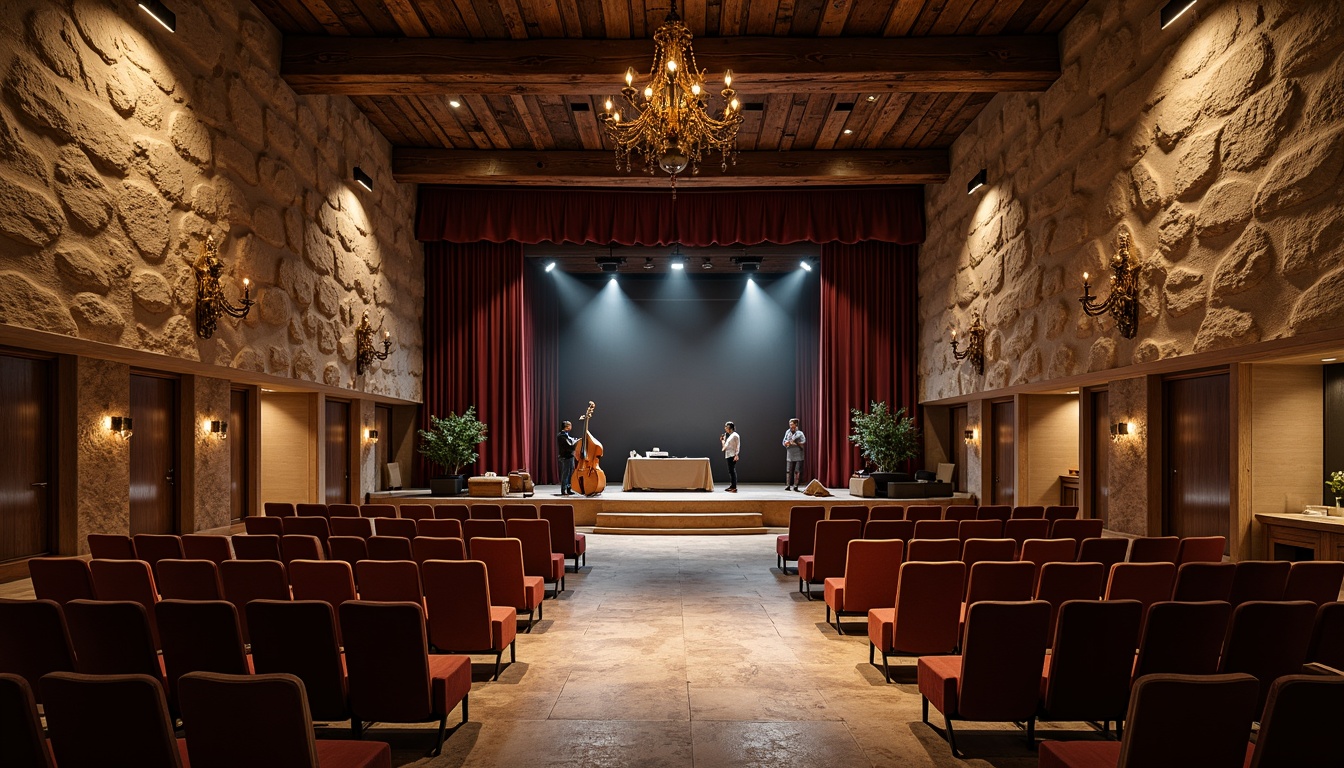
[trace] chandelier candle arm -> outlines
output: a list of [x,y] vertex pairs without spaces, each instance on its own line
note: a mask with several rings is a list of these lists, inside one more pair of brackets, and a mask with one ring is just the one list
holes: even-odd
[[1111,313],[1115,318],[1117,327],[1123,337],[1131,339],[1137,335],[1139,278],[1142,267],[1131,257],[1130,241],[1128,232],[1121,232],[1118,250],[1110,259],[1112,274],[1110,278],[1110,293],[1103,301],[1090,294],[1089,272],[1083,272],[1083,295],[1079,300],[1085,314],[1093,317]]
[[972,326],[968,329],[966,342],[968,347],[963,351],[959,351],[958,347],[957,332],[954,328],[951,332],[951,345],[954,358],[959,361],[969,358],[972,366],[978,376],[984,374],[984,340],[987,333],[978,313],[973,316]]
[[366,309],[356,330],[357,356],[356,354],[357,375],[363,375],[375,360],[386,360],[391,351],[390,331],[385,329],[381,343],[383,348],[382,352],[376,352],[374,345],[374,331],[368,319],[368,313]]
[[203,254],[194,266],[197,278],[197,333],[204,339],[213,337],[221,313],[240,319],[246,318],[255,302],[250,299],[250,278],[243,278],[243,296],[238,305],[231,304],[225,296],[221,280],[224,265],[218,254],[218,244],[212,234],[206,238]]

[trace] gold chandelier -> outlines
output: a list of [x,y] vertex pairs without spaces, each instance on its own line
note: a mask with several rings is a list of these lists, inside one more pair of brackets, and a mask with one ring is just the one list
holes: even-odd
[[692,174],[698,173],[703,157],[716,150],[720,153],[722,171],[736,160],[736,136],[743,120],[739,102],[732,87],[732,71],[726,69],[720,94],[725,102],[721,118],[717,119],[709,114],[708,95],[702,84],[707,74],[697,67],[692,46],[692,34],[678,16],[674,2],[664,22],[654,33],[655,51],[648,84],[640,92],[633,87],[636,74],[633,66],[627,69],[622,93],[635,119],[624,119],[608,97],[599,117],[608,136],[616,147],[617,169],[631,170],[631,153],[642,156],[646,172],[653,174],[656,166],[670,175],[675,192],[675,178],[689,166]]

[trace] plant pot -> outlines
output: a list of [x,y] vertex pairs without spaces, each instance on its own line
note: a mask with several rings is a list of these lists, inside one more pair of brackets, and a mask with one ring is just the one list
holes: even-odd
[[911,479],[909,474],[897,472],[874,472],[869,476],[873,478],[875,486],[875,496],[883,498],[887,498],[887,484],[894,482],[909,482]]
[[459,496],[465,492],[467,477],[463,475],[456,475],[452,476],[443,476],[430,479],[431,496],[444,497]]

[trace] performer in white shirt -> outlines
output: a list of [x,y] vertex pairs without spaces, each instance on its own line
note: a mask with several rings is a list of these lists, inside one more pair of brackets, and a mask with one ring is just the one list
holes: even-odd
[[721,448],[727,461],[729,476],[729,487],[725,490],[729,492],[737,492],[737,473],[736,468],[740,455],[740,435],[736,432],[734,423],[730,421],[724,424],[724,434],[720,436]]
[[804,455],[803,447],[806,442],[806,437],[800,429],[800,421],[796,418],[791,418],[788,423],[788,428],[783,438],[782,444],[786,450],[786,483],[785,490],[799,491],[798,487]]

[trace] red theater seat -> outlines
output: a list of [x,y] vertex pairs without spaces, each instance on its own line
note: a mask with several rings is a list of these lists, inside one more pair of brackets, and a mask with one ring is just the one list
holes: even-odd
[[1301,561],[1293,563],[1285,589],[1283,599],[1288,600],[1310,600],[1319,606],[1339,600],[1341,587],[1344,583],[1344,562],[1334,561]]
[[583,563],[586,567],[586,535],[575,531],[574,512],[572,505],[542,504],[539,509],[540,517],[551,524],[552,550],[574,560],[574,568],[577,573],[579,566],[579,558],[583,557]]
[[1137,601],[1076,600],[1065,603],[1060,609],[1052,645],[1041,683],[1040,718],[1051,721],[1100,721],[1104,725],[1110,721],[1120,722],[1126,714],[1143,609]]
[[449,562],[435,561],[426,564],[423,570],[428,611],[428,641],[438,652],[470,654],[495,654],[494,680],[498,680],[503,650],[509,649],[512,663],[516,661],[517,612],[513,607],[492,605],[486,566],[481,561],[465,561]]
[[1220,536],[1209,536],[1205,537],[1187,537],[1180,540],[1176,562],[1178,566],[1193,562],[1203,562],[1216,563],[1221,562],[1226,549],[1226,537]]
[[1289,675],[1276,679],[1271,688],[1253,754],[1247,768],[1333,768],[1344,764],[1344,738],[1340,738],[1339,727],[1344,721],[1344,677],[1335,676]]
[[800,556],[798,560],[799,590],[811,599],[811,584],[824,584],[825,578],[843,576],[849,541],[862,538],[863,521],[853,518],[836,520],[823,520],[816,523],[814,550],[813,554]]
[[88,561],[77,557],[41,557],[29,559],[28,564],[34,592],[37,599],[50,600],[63,605],[73,600],[83,600],[94,599],[94,589]]
[[1135,563],[1164,562],[1176,564],[1180,543],[1180,538],[1173,536],[1161,536],[1159,537],[1141,537],[1134,539],[1131,543],[1128,562]]
[[164,693],[159,681],[147,675],[119,675],[95,676],[71,673],[53,673],[43,678],[40,685],[52,751],[60,768],[106,768],[110,765],[133,766],[140,768],[179,768],[183,763]]
[[0,673],[0,723],[5,723],[5,733],[0,739],[0,765],[30,768],[54,768],[49,748],[43,732],[32,688],[24,678],[16,674]]
[[525,576],[541,576],[544,582],[552,585],[554,597],[564,590],[565,570],[564,555],[551,551],[551,538],[548,521],[539,519],[519,518],[506,519],[506,537],[518,539],[522,545]]
[[959,561],[944,562],[907,562],[900,567],[895,604],[892,608],[873,609],[868,612],[869,663],[874,664],[874,651],[881,652],[884,678],[890,683],[889,655],[915,656],[953,653],[959,642],[958,634],[963,581],[965,577],[965,565]]
[[252,635],[251,647],[254,670],[257,674],[283,673],[293,675],[303,682],[313,717],[326,721],[341,721],[349,718],[348,692],[334,608],[325,601],[304,600],[286,601],[255,600],[247,605],[247,619]]
[[1157,674],[1210,675],[1217,673],[1220,656],[1232,614],[1232,607],[1226,602],[1166,602],[1156,602],[1148,608],[1132,677],[1136,680],[1144,675]]
[[0,672],[17,674],[34,687],[45,674],[58,671],[72,672],[77,669],[72,640],[60,605],[50,600],[18,600],[0,599]]
[[159,561],[159,577],[157,583],[160,595],[164,599],[191,600],[223,600],[222,588],[219,581],[217,564],[209,560],[166,560]]
[[904,544],[899,540],[871,540],[855,539],[849,541],[843,576],[824,579],[824,597],[827,608],[826,619],[829,624],[831,613],[835,614],[835,630],[843,635],[840,623],[841,616],[867,616],[869,609],[885,608],[894,604]]
[[794,506],[790,510],[788,533],[777,537],[776,543],[777,565],[783,573],[787,573],[787,565],[790,560],[796,561],[801,555],[812,555],[815,541],[815,524],[825,518],[825,508],[821,506]]
[[412,542],[413,557],[416,562],[421,565],[430,560],[466,560],[465,543],[462,538],[417,536]]
[[511,538],[477,538],[471,544],[471,557],[486,564],[492,604],[513,607],[519,614],[527,614],[529,634],[534,624],[533,614],[537,620],[544,618],[544,582],[541,577],[527,576],[524,571],[522,546],[518,539]]
[[199,559],[210,560],[217,565],[222,562],[233,558],[229,537],[224,535],[196,534],[182,535],[183,551],[186,559]]

